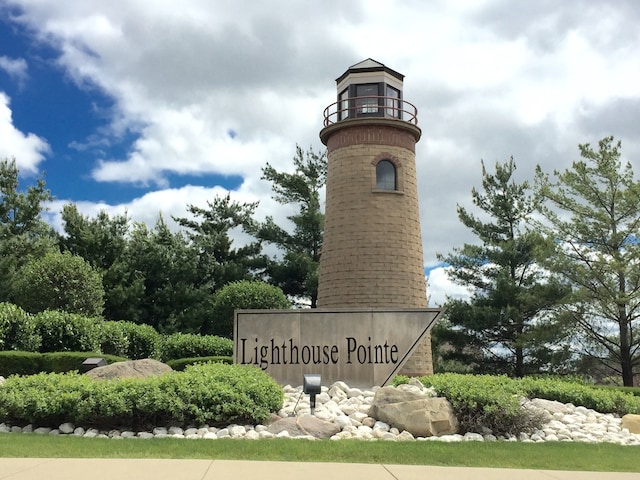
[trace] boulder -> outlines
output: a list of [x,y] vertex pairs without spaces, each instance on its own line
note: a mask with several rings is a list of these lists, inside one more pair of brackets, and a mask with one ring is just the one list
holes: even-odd
[[640,415],[636,414],[627,414],[622,417],[621,428],[625,428],[629,430],[629,433],[640,434]]
[[406,431],[417,437],[427,437],[454,434],[458,432],[459,423],[448,400],[441,397],[428,397],[422,394],[404,391],[391,387],[385,387],[377,390],[368,415],[401,431]]
[[305,415],[300,417],[289,417],[281,419],[269,425],[267,431],[272,434],[277,435],[284,431],[288,432],[291,437],[304,436],[311,436],[320,439],[326,439],[331,437],[336,434],[341,430],[339,426],[334,423],[325,421],[312,416]]
[[122,378],[143,378],[153,376],[158,376],[173,370],[167,365],[154,359],[143,359],[131,361],[119,362],[104,366],[95,368],[85,374],[96,379],[100,379],[104,380]]

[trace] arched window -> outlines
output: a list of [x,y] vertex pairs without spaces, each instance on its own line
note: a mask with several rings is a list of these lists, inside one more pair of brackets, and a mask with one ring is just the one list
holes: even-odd
[[390,190],[394,191],[397,187],[396,180],[396,167],[391,161],[387,160],[383,160],[378,162],[376,166],[376,188],[382,190]]

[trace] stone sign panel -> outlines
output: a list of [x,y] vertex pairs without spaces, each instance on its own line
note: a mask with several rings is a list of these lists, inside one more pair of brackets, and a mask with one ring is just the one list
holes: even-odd
[[239,310],[235,312],[234,329],[234,363],[255,365],[270,374],[279,384],[302,385],[304,374],[321,374],[323,386],[342,380],[351,386],[384,386],[394,377],[440,316],[442,310],[430,308],[410,309],[315,309],[293,310]]

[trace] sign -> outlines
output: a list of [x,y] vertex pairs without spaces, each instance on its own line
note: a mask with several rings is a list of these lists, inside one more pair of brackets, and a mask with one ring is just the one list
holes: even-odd
[[239,310],[235,312],[234,329],[234,363],[255,365],[270,374],[279,384],[297,386],[302,384],[304,374],[321,374],[323,384],[328,385],[337,381],[343,381],[351,386],[373,387],[377,385],[384,386],[396,375],[422,339],[426,336],[441,313],[441,309],[347,309],[332,310],[324,309],[284,310]]

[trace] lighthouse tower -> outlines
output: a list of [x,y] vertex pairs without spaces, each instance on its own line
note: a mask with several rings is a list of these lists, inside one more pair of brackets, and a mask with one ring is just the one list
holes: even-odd
[[[416,176],[415,147],[421,136],[421,130],[417,125],[417,109],[403,98],[403,75],[372,59],[368,59],[352,66],[337,79],[337,101],[325,109],[324,126],[319,136],[328,149],[328,163],[324,235],[319,274],[318,308],[425,308],[427,304]],[[433,373],[430,339],[427,335],[400,372],[407,375],[423,375]]]

